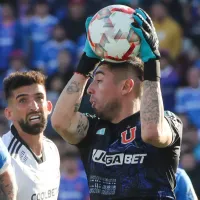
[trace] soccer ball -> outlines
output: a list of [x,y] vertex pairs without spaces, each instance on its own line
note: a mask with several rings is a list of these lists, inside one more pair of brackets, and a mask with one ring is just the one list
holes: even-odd
[[131,58],[133,58],[139,54],[140,46],[140,39],[132,29],[131,27],[131,23],[134,22],[132,15],[135,11],[135,10],[127,6],[121,5],[112,5],[104,8],[99,11],[95,14],[90,22],[87,33],[87,38],[92,49],[96,55],[107,61],[114,62],[123,62]]

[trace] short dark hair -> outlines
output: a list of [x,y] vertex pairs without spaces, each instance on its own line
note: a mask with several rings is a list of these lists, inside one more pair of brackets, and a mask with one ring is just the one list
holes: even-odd
[[142,93],[142,83],[143,79],[144,65],[140,58],[136,57],[133,59],[131,59],[121,63],[114,63],[106,61],[101,61],[96,68],[96,69],[100,66],[104,64],[112,71],[115,73],[115,72],[119,71],[119,73],[116,73],[115,81],[117,82],[122,80],[125,79],[132,78],[135,82],[135,84],[134,91],[137,97],[141,97]]
[[4,88],[4,92],[6,100],[8,100],[12,95],[13,90],[14,90],[23,86],[28,86],[34,84],[39,84],[44,86],[45,88],[46,80],[46,76],[40,72],[38,71],[28,71],[26,72],[17,72],[11,73],[8,77],[4,78],[3,82]]
[[97,67],[104,64],[108,66],[111,71],[114,70],[118,69],[122,69],[123,71],[132,72],[133,72],[136,77],[138,77],[142,82],[143,78],[143,74],[144,68],[143,63],[140,58],[135,57],[134,59],[130,59],[124,62],[119,63],[115,63],[106,61],[105,60],[101,61]]

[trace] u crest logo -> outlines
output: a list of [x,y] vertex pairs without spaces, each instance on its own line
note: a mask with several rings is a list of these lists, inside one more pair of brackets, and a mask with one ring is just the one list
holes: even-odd
[[135,138],[136,127],[132,127],[134,128],[130,128],[130,136],[131,137],[127,138],[127,130],[121,133],[121,143],[123,144],[127,144],[133,141]]

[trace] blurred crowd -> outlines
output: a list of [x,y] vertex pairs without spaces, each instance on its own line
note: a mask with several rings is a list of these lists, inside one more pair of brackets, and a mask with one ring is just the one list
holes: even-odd
[[[161,83],[163,98],[165,109],[175,112],[182,120],[184,124],[182,149],[181,154],[180,167],[184,168],[189,175],[191,179],[197,194],[200,198],[200,86],[200,0],[89,0],[14,0],[0,3],[0,76],[1,80],[6,76],[14,71],[38,70],[42,71],[47,77],[47,95],[54,105],[60,93],[75,71],[78,60],[83,51],[86,36],[85,33],[85,19],[94,14],[100,9],[108,5],[115,4],[123,4],[134,8],[139,6],[146,10],[152,18],[160,41],[161,61]],[[45,132],[46,136],[54,140],[60,150],[61,160],[61,170],[62,176],[60,189],[59,200],[84,200],[89,199],[86,177],[76,148],[65,142],[53,131],[50,122]],[[3,86],[2,81],[0,83],[0,134],[4,134],[9,128],[9,123],[4,116],[4,110],[5,104],[3,90]],[[81,107],[81,111],[92,113],[87,94],[85,94]]]

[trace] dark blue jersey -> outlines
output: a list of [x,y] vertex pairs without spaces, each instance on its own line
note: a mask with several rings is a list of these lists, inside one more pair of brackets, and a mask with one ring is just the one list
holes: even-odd
[[166,112],[165,117],[171,127],[173,138],[172,144],[165,148],[158,148],[144,142],[141,137],[141,131],[140,114],[137,113],[123,120],[117,124],[113,124],[107,121],[101,120],[94,116],[88,116],[90,126],[86,137],[77,145],[80,150],[81,155],[87,176],[90,190],[91,200],[126,199],[146,199],[150,200],[163,199],[174,199],[175,175],[179,159],[182,130],[182,124],[179,118],[177,118],[172,112]]

